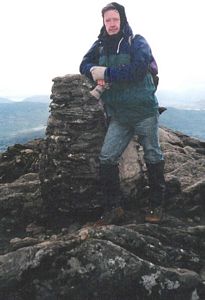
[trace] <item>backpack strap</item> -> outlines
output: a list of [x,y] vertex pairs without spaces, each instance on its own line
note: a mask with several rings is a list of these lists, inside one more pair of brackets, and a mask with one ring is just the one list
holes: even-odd
[[[158,75],[153,73],[150,66],[149,67],[149,72],[151,73],[156,90],[157,89],[159,82],[159,77]],[[141,35],[137,34],[134,36],[130,35],[128,38],[129,45],[131,46],[133,38],[134,39],[135,37],[135,39],[139,37]]]

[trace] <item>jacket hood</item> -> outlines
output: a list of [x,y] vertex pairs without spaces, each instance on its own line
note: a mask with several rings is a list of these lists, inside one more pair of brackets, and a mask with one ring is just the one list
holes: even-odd
[[[112,2],[108,4],[102,9],[102,17],[104,17],[104,13],[107,11],[115,9],[116,10],[119,12],[121,24],[120,31],[121,36],[132,35],[132,30],[128,24],[127,18],[126,15],[124,6],[121,5],[116,2]],[[107,34],[104,24],[103,27],[102,27],[99,35],[98,38],[101,38],[100,39],[108,35]]]
[[127,19],[124,6],[121,5],[116,2],[112,2],[108,4],[102,9],[102,17],[104,17],[104,13],[107,11],[112,10],[117,10],[120,16],[121,24],[121,30],[127,22]]

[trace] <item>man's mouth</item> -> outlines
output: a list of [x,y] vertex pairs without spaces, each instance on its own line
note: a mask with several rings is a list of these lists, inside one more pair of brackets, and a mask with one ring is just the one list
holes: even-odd
[[117,28],[113,29],[110,29],[110,32],[116,32],[117,30]]

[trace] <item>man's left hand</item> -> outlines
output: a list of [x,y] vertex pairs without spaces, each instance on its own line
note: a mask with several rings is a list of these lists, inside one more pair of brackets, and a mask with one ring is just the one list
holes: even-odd
[[90,71],[92,75],[93,80],[95,81],[99,80],[103,80],[104,79],[104,75],[106,68],[107,67],[99,66],[95,66],[93,67],[92,67]]

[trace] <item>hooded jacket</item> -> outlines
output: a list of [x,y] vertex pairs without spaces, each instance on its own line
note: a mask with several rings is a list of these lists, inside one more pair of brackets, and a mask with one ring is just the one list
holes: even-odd
[[[92,80],[92,76],[89,70],[94,66],[99,65],[107,67],[105,73],[105,80],[109,85],[111,87],[103,92],[101,99],[105,103],[108,115],[116,119],[122,123],[133,124],[146,118],[156,115],[158,112],[158,102],[155,93],[156,90],[151,73],[156,74],[158,73],[157,65],[149,45],[145,39],[145,38],[140,35],[133,36],[132,30],[127,21],[124,9],[119,11],[119,6],[118,9],[121,20],[123,19],[122,29],[121,29],[119,34],[115,36],[108,36],[104,26],[103,26],[97,39],[89,50],[85,55],[80,65],[80,72]],[[112,4],[117,4],[114,1]]]

